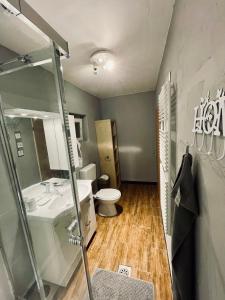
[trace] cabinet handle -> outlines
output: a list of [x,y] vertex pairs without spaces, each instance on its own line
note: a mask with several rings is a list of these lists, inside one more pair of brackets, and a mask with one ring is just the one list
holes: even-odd
[[110,156],[106,156],[105,159],[107,161],[111,161],[111,160]]
[[91,222],[90,220],[89,222],[85,224],[86,227],[90,226]]

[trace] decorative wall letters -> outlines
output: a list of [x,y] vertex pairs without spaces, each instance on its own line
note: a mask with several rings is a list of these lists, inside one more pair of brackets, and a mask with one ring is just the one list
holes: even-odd
[[199,106],[194,107],[195,114],[194,119],[194,125],[192,131],[194,134],[199,133],[199,134],[203,133],[207,135],[211,134],[217,136],[223,135],[225,138],[225,92],[222,88],[217,90],[216,98],[211,100],[210,97],[210,92],[204,99],[202,96]]

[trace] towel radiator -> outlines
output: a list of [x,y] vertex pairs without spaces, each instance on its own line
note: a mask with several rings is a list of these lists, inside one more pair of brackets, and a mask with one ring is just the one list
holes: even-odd
[[163,226],[166,238],[167,244],[167,248],[170,259],[171,257],[171,236],[172,214],[171,191],[175,179],[176,173],[176,103],[175,90],[169,75],[169,78],[164,84],[161,89],[158,100],[159,124],[159,149],[160,169],[159,167],[160,175],[160,202],[163,222]]

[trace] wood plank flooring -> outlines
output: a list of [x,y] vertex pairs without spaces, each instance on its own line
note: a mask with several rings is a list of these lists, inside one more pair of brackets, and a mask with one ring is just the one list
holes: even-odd
[[119,203],[123,208],[123,213],[117,217],[111,218],[104,218],[97,215],[97,232],[88,250],[88,259],[91,276],[97,267],[113,271],[117,271],[119,264],[124,264],[132,267],[132,277],[154,282],[156,300],[171,300],[172,298],[170,274],[163,231],[160,209],[159,199],[156,185],[144,184],[123,184],[121,187],[122,196]]

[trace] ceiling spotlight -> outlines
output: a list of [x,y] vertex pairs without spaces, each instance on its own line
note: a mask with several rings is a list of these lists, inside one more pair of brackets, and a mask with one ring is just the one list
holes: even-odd
[[90,60],[93,67],[94,74],[98,74],[100,72],[98,71],[105,70],[110,71],[113,69],[114,65],[114,58],[111,52],[110,52],[106,50],[98,50],[91,55]]

